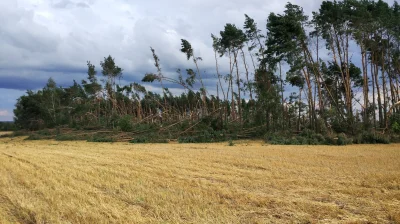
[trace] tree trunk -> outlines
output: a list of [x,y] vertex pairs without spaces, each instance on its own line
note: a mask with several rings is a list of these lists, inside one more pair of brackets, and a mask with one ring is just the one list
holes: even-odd
[[364,125],[367,127],[369,123],[368,111],[367,110],[369,106],[368,91],[368,78],[367,65],[366,56],[366,52],[363,46],[361,46],[362,65],[363,73],[363,90],[364,106],[363,111],[364,109],[363,117]]
[[387,92],[386,85],[385,68],[385,60],[383,50],[381,54],[381,59],[382,63],[381,68],[382,81],[383,85],[382,87],[383,89],[383,123],[386,124],[387,102]]
[[373,95],[372,93],[373,101],[373,118],[374,128],[376,131],[377,126],[376,125],[376,113],[375,92],[375,80],[373,60],[374,55],[372,51],[371,52],[370,54],[371,58],[370,68],[371,72],[372,86]]
[[241,101],[241,97],[240,80],[238,64],[237,55],[238,57],[238,51],[235,51],[234,54],[234,62],[236,65],[236,82],[238,90],[238,98],[239,98],[237,103],[238,107],[239,117],[240,124],[242,124],[242,116]]
[[[377,92],[378,100],[377,98],[378,103],[378,107],[379,123],[379,127],[382,127],[383,117],[382,109],[381,94],[379,85],[378,72],[378,65],[376,64],[374,66],[374,75],[375,83]],[[375,62],[376,63],[376,59]]]
[[246,79],[249,91],[250,99],[251,100],[253,100],[252,87],[252,86],[249,80],[249,74],[248,67],[246,61],[245,55],[243,49],[239,49],[241,50],[241,53],[243,61],[244,66],[246,73]]

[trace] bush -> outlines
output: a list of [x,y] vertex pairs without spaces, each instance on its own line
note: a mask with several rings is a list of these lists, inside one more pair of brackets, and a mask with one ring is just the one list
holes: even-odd
[[286,141],[287,138],[282,136],[285,136],[281,133],[266,133],[264,139],[265,137],[265,141],[271,144],[276,145],[284,145]]
[[133,125],[131,120],[131,116],[127,115],[125,116],[124,116],[118,120],[118,126],[121,130],[121,131],[125,132],[129,132],[133,130]]
[[168,140],[166,139],[153,138],[149,138],[144,136],[139,136],[135,138],[130,141],[130,143],[138,144],[143,143],[168,143]]
[[137,143],[135,144],[140,143],[148,143],[148,139],[144,137],[137,137],[133,139],[129,142],[132,143]]
[[293,137],[288,136],[291,134],[287,133],[267,134],[266,141],[271,144],[280,145],[318,145],[325,144],[325,138],[322,134],[318,134],[311,130],[306,129],[298,135]]
[[392,124],[391,128],[394,133],[400,133],[400,124],[396,121]]
[[373,132],[363,132],[361,135],[359,142],[360,142],[363,144],[389,144],[390,142],[390,141],[389,137],[379,133]]
[[178,143],[196,143],[194,139],[190,136],[186,136],[184,137],[180,136],[178,139]]
[[346,145],[351,144],[353,143],[353,139],[351,138],[347,138],[347,136],[343,133],[342,133],[338,135],[337,140],[337,145]]
[[293,137],[289,137],[283,133],[271,134],[267,134],[265,138],[268,143],[275,145],[347,145],[353,143],[353,139],[347,137],[344,133],[340,133],[336,139],[334,136],[318,134],[311,130],[305,130],[298,135]]
[[42,140],[42,137],[40,135],[34,134],[32,134],[28,136],[29,137],[23,140]]
[[111,137],[98,136],[94,135],[96,136],[93,136],[86,141],[90,142],[115,142],[115,139]]
[[28,132],[24,131],[15,131],[12,133],[12,137],[27,136],[29,135]]
[[324,144],[327,145],[337,145],[337,141],[335,136],[330,135],[326,135],[325,138]]
[[393,143],[400,143],[400,135],[391,135],[390,138],[390,142]]
[[42,129],[44,130],[40,130],[36,132],[38,135],[47,136],[49,136],[53,134],[47,129]]
[[[228,135],[223,131],[214,131],[213,129],[210,129],[206,130],[198,131],[195,135],[181,136],[177,139],[179,143],[207,143],[218,142],[227,141],[228,139]],[[229,137],[232,140],[236,139],[236,135],[233,135]]]
[[30,134],[25,140],[39,140],[52,139],[53,137],[53,136],[49,130],[43,129],[45,130],[38,131]]
[[83,130],[100,130],[103,128],[100,126],[87,126],[83,127]]

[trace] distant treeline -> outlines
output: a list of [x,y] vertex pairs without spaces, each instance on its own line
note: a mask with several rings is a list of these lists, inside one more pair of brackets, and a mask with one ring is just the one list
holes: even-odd
[[[194,64],[191,68],[177,69],[177,77],[169,77],[162,71],[162,62],[152,47],[155,70],[144,75],[142,82],[157,82],[162,91],[158,93],[148,91],[140,82],[121,86],[115,82],[123,77],[123,70],[110,55],[100,63],[100,75],[92,62],[88,62],[87,78],[68,87],[58,87],[54,80],[50,79],[45,87],[38,91],[28,91],[26,95],[19,98],[14,111],[16,124],[19,128],[35,130],[58,127],[68,127],[78,129],[105,129],[136,133],[148,133],[165,138],[180,138],[189,141],[210,141],[229,138],[273,136],[267,133],[281,133],[289,138],[300,133],[307,136],[311,133],[323,136],[351,136],[355,139],[362,139],[361,134],[370,138],[368,134],[397,135],[400,131],[400,99],[399,95],[400,79],[400,7],[397,2],[390,6],[384,1],[356,0],[324,1],[310,19],[300,6],[288,3],[283,14],[270,13],[264,31],[259,27],[252,18],[246,15],[242,30],[229,22],[218,35],[212,35],[215,63],[216,96],[209,93],[203,79],[202,58],[187,40],[182,39],[180,51]],[[182,87],[182,95],[173,95],[166,86],[168,82]],[[223,56],[229,60],[229,67],[219,67],[219,60]],[[288,96],[284,92],[288,85],[299,89]],[[289,72],[282,74],[282,66],[289,67]]]
[[0,122],[0,131],[12,131],[16,130],[16,126],[15,126],[14,122]]

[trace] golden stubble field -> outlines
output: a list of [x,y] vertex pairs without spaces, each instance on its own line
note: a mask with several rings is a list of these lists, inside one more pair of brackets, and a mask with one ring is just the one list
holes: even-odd
[[228,147],[227,143],[213,144],[146,144],[37,141],[24,141],[20,138],[0,138],[0,223],[400,223],[400,145],[355,145],[343,147],[327,146],[279,146],[265,145],[261,142],[240,142]]

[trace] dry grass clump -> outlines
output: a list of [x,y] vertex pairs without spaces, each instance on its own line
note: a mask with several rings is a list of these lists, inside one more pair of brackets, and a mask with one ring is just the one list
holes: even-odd
[[326,146],[280,146],[264,145],[260,142],[236,142],[232,147],[226,143],[214,144],[151,144],[60,142],[50,140],[34,141],[24,141],[20,138],[0,138],[0,223],[270,223],[400,223],[400,145],[353,145],[344,147]]

